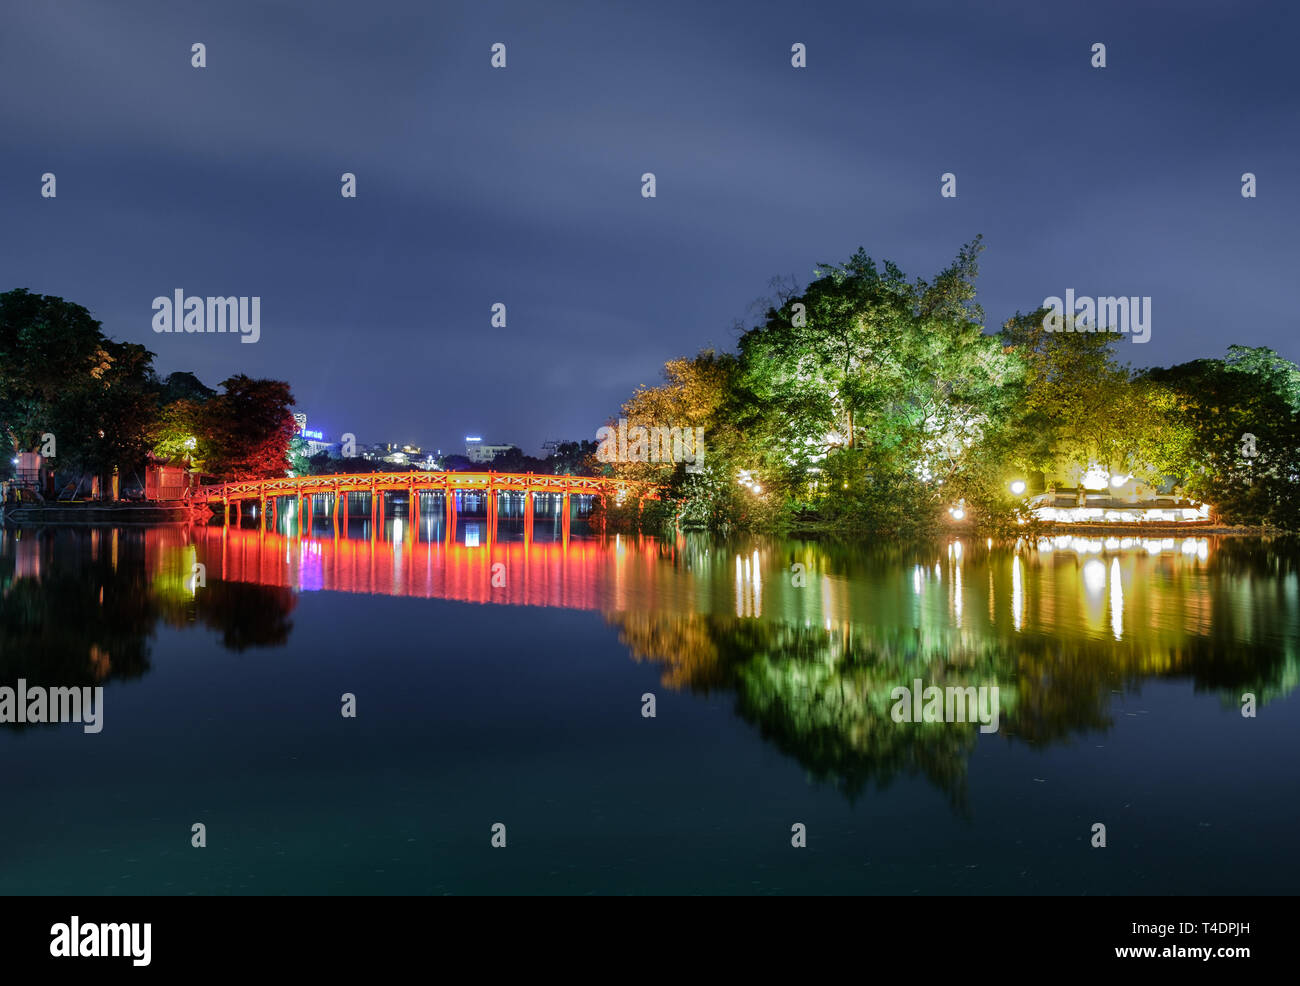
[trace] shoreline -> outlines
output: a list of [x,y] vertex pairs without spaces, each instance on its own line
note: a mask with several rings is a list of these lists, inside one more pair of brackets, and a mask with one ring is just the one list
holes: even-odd
[[[902,542],[916,540],[945,539],[955,537],[978,540],[990,538],[996,543],[1009,543],[1022,538],[1030,539],[1068,535],[1088,537],[1115,537],[1150,538],[1215,536],[1220,537],[1275,537],[1296,536],[1296,531],[1258,526],[1236,526],[1210,523],[1174,522],[1148,524],[1126,523],[1099,524],[1054,522],[1028,526],[1014,535],[996,535],[968,525],[951,525],[946,529],[908,537],[891,537],[884,540]],[[843,531],[822,526],[798,525],[784,532],[756,532],[796,538],[822,538],[827,537],[882,540],[880,535],[867,531]]]
[[[218,520],[218,513],[206,502],[161,504],[25,504],[0,507],[0,523],[4,526],[46,526],[119,525],[146,526],[185,523],[206,525]],[[1036,524],[1013,536],[996,536],[967,525],[955,525],[928,535],[886,539],[901,542],[956,537],[1007,543],[1022,538],[1058,537],[1063,536],[1152,538],[1213,536],[1250,538],[1294,536],[1297,532],[1257,526],[1238,526],[1199,522],[1140,524],[1057,523]],[[815,524],[795,526],[785,531],[753,531],[749,533],[788,538],[832,538],[856,540],[881,540],[879,535],[869,531],[842,531]],[[707,534],[707,528],[686,528],[682,530]]]
[[98,504],[36,504],[8,505],[0,508],[0,523],[6,526],[28,526],[61,525],[69,526],[115,524],[148,525],[198,522],[206,524],[213,514],[208,503],[166,504]]

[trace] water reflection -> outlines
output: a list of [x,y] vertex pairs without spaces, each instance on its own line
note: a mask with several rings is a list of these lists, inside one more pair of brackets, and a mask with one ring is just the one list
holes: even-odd
[[1101,538],[1062,537],[999,547],[980,542],[862,548],[773,539],[724,544],[697,538],[575,537],[567,541],[478,539],[465,530],[465,541],[422,540],[392,523],[392,538],[304,537],[229,527],[6,532],[0,544],[0,683],[83,685],[142,675],[151,667],[150,638],[156,624],[212,626],[230,650],[286,645],[298,592],[322,591],[443,599],[490,605],[555,607],[598,612],[615,627],[633,659],[658,665],[668,689],[734,695],[736,712],[772,744],[849,797],[907,774],[922,774],[964,807],[967,763],[980,735],[972,723],[895,723],[890,715],[891,690],[920,678],[928,685],[999,686],[1002,738],[1040,746],[1111,726],[1112,695],[1153,678],[1183,677],[1234,707],[1248,690],[1263,704],[1295,688],[1300,628],[1295,546],[1256,540]]

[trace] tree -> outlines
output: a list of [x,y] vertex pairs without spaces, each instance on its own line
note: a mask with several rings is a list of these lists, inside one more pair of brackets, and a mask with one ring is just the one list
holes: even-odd
[[201,404],[216,396],[216,392],[205,385],[191,372],[180,371],[169,374],[160,387],[160,395],[162,402],[166,404],[181,400],[185,400]]
[[1008,417],[1022,369],[1018,361],[982,329],[983,313],[974,300],[981,240],[976,238],[932,281],[908,281],[896,265],[886,261],[882,270],[861,249],[844,265],[824,265],[802,295],[793,296],[741,339],[741,427],[756,439],[758,470],[771,482],[780,482],[791,496],[803,496],[852,524],[892,525],[900,500],[913,516],[937,510],[979,446]]
[[1217,506],[1224,521],[1243,523],[1268,523],[1291,528],[1300,522],[1300,392],[1297,367],[1270,350],[1232,346],[1225,360],[1203,359],[1168,368],[1146,370],[1145,378],[1171,395],[1169,415],[1186,439],[1166,448],[1166,469],[1178,478],[1186,493]]
[[486,464],[486,468],[491,471],[516,473],[537,472],[547,472],[548,468],[546,461],[526,454],[519,447],[511,446],[510,448],[495,454],[492,460]]
[[315,467],[315,456],[308,457],[306,453],[308,447],[305,440],[295,433],[290,442],[287,455],[289,472],[295,476],[303,476],[323,471]]
[[[742,463],[754,460],[757,437],[739,426],[739,411],[744,399],[738,389],[739,362],[736,356],[705,349],[690,359],[673,359],[664,365],[664,383],[654,387],[641,386],[621,407],[631,447],[635,428],[645,428],[649,435],[642,461],[607,461],[598,464],[619,478],[667,485],[667,496],[643,515],[651,520],[674,518],[687,525],[717,528],[758,524],[773,525],[785,503],[777,486],[767,491],[742,490],[738,482]],[[620,423],[611,420],[606,427],[616,432]]]
[[1048,332],[1044,322],[1049,310],[1043,308],[1029,315],[1016,314],[1004,324],[1001,335],[1004,344],[1024,362],[1026,373],[1017,464],[1029,470],[1062,473],[1078,485],[1094,464],[1112,473],[1125,470],[1154,479],[1155,466],[1142,458],[1138,451],[1149,444],[1152,430],[1159,427],[1158,402],[1145,403],[1139,390],[1132,387],[1130,371],[1118,363],[1114,349],[1118,336],[1108,332],[1074,332],[1072,320],[1067,320],[1065,331]]
[[597,465],[595,457],[598,445],[595,441],[582,440],[575,442],[559,442],[553,453],[546,461],[553,473],[557,475],[597,475]]
[[297,430],[292,411],[294,400],[288,383],[273,380],[255,379],[239,374],[222,382],[223,392],[203,406],[202,429],[211,448],[205,471],[228,481],[284,476],[289,466],[288,457],[290,442]]
[[99,322],[83,307],[54,296],[37,295],[22,289],[0,294],[0,424],[10,445],[16,452],[37,449],[46,433],[55,436],[56,463],[62,468],[94,472],[105,478],[113,467],[131,468],[143,458],[156,405],[151,353],[140,345],[114,342],[104,335]]

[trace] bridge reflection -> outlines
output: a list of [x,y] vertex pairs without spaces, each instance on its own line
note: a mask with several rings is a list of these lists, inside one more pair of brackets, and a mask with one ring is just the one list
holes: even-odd
[[[194,528],[195,560],[206,566],[205,578],[286,587],[306,591],[318,590],[589,610],[623,610],[628,604],[629,567],[638,567],[644,576],[657,568],[660,546],[653,538],[614,536],[603,539],[485,541],[478,544],[412,537],[399,521],[389,522],[393,537],[309,538],[223,526]],[[656,580],[637,579],[637,598],[644,603],[664,602],[654,590]]]
[[[230,650],[288,647],[302,593],[319,591],[594,611],[615,628],[631,659],[657,666],[668,689],[733,695],[737,713],[818,777],[854,793],[905,773],[923,773],[960,804],[964,799],[965,767],[979,735],[968,723],[927,723],[903,729],[890,717],[890,695],[918,678],[957,687],[999,686],[1003,736],[1040,747],[1113,727],[1116,692],[1134,692],[1149,678],[1183,678],[1232,709],[1249,692],[1263,708],[1300,684],[1300,556],[1285,544],[1209,538],[1125,540],[1063,537],[995,549],[983,542],[861,547],[768,539],[718,542],[703,538],[593,537],[529,540],[502,526],[505,536],[477,544],[409,536],[409,528],[392,520],[380,536],[308,536],[229,526],[8,531],[0,539],[0,679],[61,686],[140,676],[149,670],[154,626],[208,625]],[[342,635],[365,606],[337,604]],[[549,653],[564,661],[562,641]]]

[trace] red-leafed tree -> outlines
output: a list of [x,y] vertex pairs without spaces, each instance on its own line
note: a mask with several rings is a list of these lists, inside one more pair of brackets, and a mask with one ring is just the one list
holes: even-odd
[[291,409],[295,404],[289,384],[282,381],[255,379],[239,374],[222,382],[223,391],[204,405],[202,411],[202,429],[209,450],[203,471],[226,481],[280,477],[286,475],[290,441],[297,430]]

